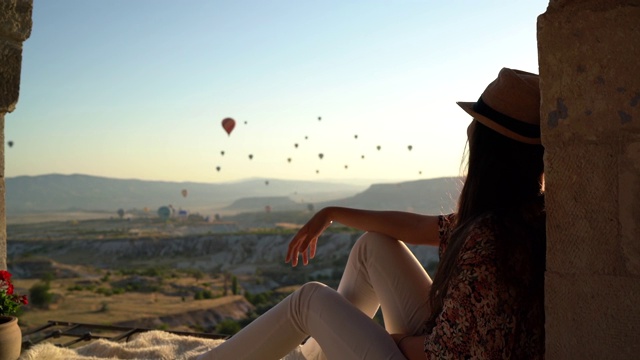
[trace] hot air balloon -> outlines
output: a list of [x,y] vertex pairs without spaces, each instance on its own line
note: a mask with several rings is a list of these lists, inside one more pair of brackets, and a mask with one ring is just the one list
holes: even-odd
[[269,181],[267,180],[265,180],[265,185],[269,186],[267,185],[269,185]]
[[121,208],[119,209],[118,209],[117,213],[120,219],[122,219],[124,217],[125,213],[125,211]]
[[287,158],[287,161],[290,163],[292,159],[291,158]]
[[222,126],[227,133],[229,136],[233,130],[235,126],[235,120],[231,118],[226,118],[222,120]]
[[319,174],[319,170],[316,170],[316,174]]
[[294,146],[296,148],[298,148],[298,143],[295,143]]
[[412,145],[408,145],[408,150],[411,151],[412,149]]
[[321,117],[319,115],[318,120],[319,121],[321,121]]
[[247,123],[247,121],[244,121],[245,126]]
[[272,209],[270,205],[266,205],[265,207],[265,211],[266,213],[270,213]]
[[353,138],[358,139],[358,135],[357,134],[353,136],[355,137]]
[[364,159],[365,157],[365,155],[361,155],[361,159]]
[[188,194],[188,193],[187,189],[182,189],[181,192],[182,196],[186,198]]
[[344,165],[344,168],[347,169],[348,169],[348,165]]
[[14,143],[12,142],[14,141],[8,141],[8,146],[11,147],[12,147]]
[[251,154],[248,155],[248,156],[250,160],[253,159],[253,155]]
[[381,147],[379,144],[376,148],[377,148],[378,151],[379,149],[380,151]]
[[323,159],[324,156],[323,153],[319,153],[318,155],[320,159]]
[[305,140],[309,139],[308,138],[308,136],[305,136]]
[[169,207],[165,206],[161,206],[157,211],[158,216],[163,219],[168,219],[171,215],[172,211]]
[[219,172],[221,169],[221,167],[220,166],[216,166],[216,170]]
[[223,157],[225,155],[225,151],[223,150],[220,152]]

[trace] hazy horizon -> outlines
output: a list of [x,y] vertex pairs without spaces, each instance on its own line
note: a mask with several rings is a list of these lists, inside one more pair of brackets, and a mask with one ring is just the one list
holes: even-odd
[[80,173],[45,173],[47,174],[25,175],[20,175],[5,177],[5,179],[14,179],[22,177],[61,176],[84,176],[109,179],[118,180],[128,180],[148,182],[186,183],[203,184],[229,184],[246,182],[251,181],[263,181],[267,180],[272,181],[313,182],[335,183],[350,184],[361,186],[385,183],[391,183],[410,182],[420,180],[430,180],[446,178],[454,178],[461,177],[461,175],[445,176],[440,176],[431,178],[415,179],[406,179],[381,178],[377,179],[355,178],[328,178],[306,179],[284,178],[268,178],[256,176],[252,176],[245,178],[223,181],[210,182],[202,181],[178,181],[155,179],[145,179],[129,177],[116,177],[90,174]]

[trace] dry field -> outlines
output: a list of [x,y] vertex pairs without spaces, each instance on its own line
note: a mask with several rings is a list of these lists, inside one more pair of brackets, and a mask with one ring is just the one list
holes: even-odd
[[[20,324],[23,331],[36,328],[45,324],[49,321],[60,321],[90,324],[115,325],[183,331],[202,331],[212,326],[211,319],[212,314],[221,318],[241,319],[245,317],[247,309],[253,308],[241,295],[222,296],[223,279],[204,278],[197,280],[193,278],[184,278],[165,280],[159,291],[147,292],[127,291],[119,294],[105,295],[114,286],[108,285],[122,280],[117,277],[111,277],[111,279],[90,290],[71,290],[79,284],[86,283],[86,279],[61,279],[52,281],[50,292],[55,295],[53,303],[47,309],[40,309],[30,305],[25,307],[25,311],[20,317]],[[193,294],[187,295],[167,294],[175,291],[175,286],[186,289],[190,288],[211,289],[216,298],[195,300]],[[17,293],[26,293],[30,287],[41,281],[33,279],[15,279]],[[198,314],[203,317],[199,323]]]

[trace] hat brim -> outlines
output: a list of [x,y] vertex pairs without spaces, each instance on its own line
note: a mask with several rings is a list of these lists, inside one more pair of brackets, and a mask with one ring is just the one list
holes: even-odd
[[473,108],[476,102],[456,102],[461,108],[475,119],[484,125],[501,134],[507,137],[517,141],[529,144],[541,144],[541,138],[532,138],[521,135],[505,127],[498,124],[489,118],[474,111]]

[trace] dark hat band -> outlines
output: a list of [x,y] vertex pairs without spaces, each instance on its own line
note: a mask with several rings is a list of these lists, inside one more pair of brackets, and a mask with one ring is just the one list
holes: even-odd
[[493,121],[497,124],[511,131],[527,138],[540,138],[540,126],[529,124],[508,116],[497,111],[488,105],[480,98],[473,106],[473,111]]

